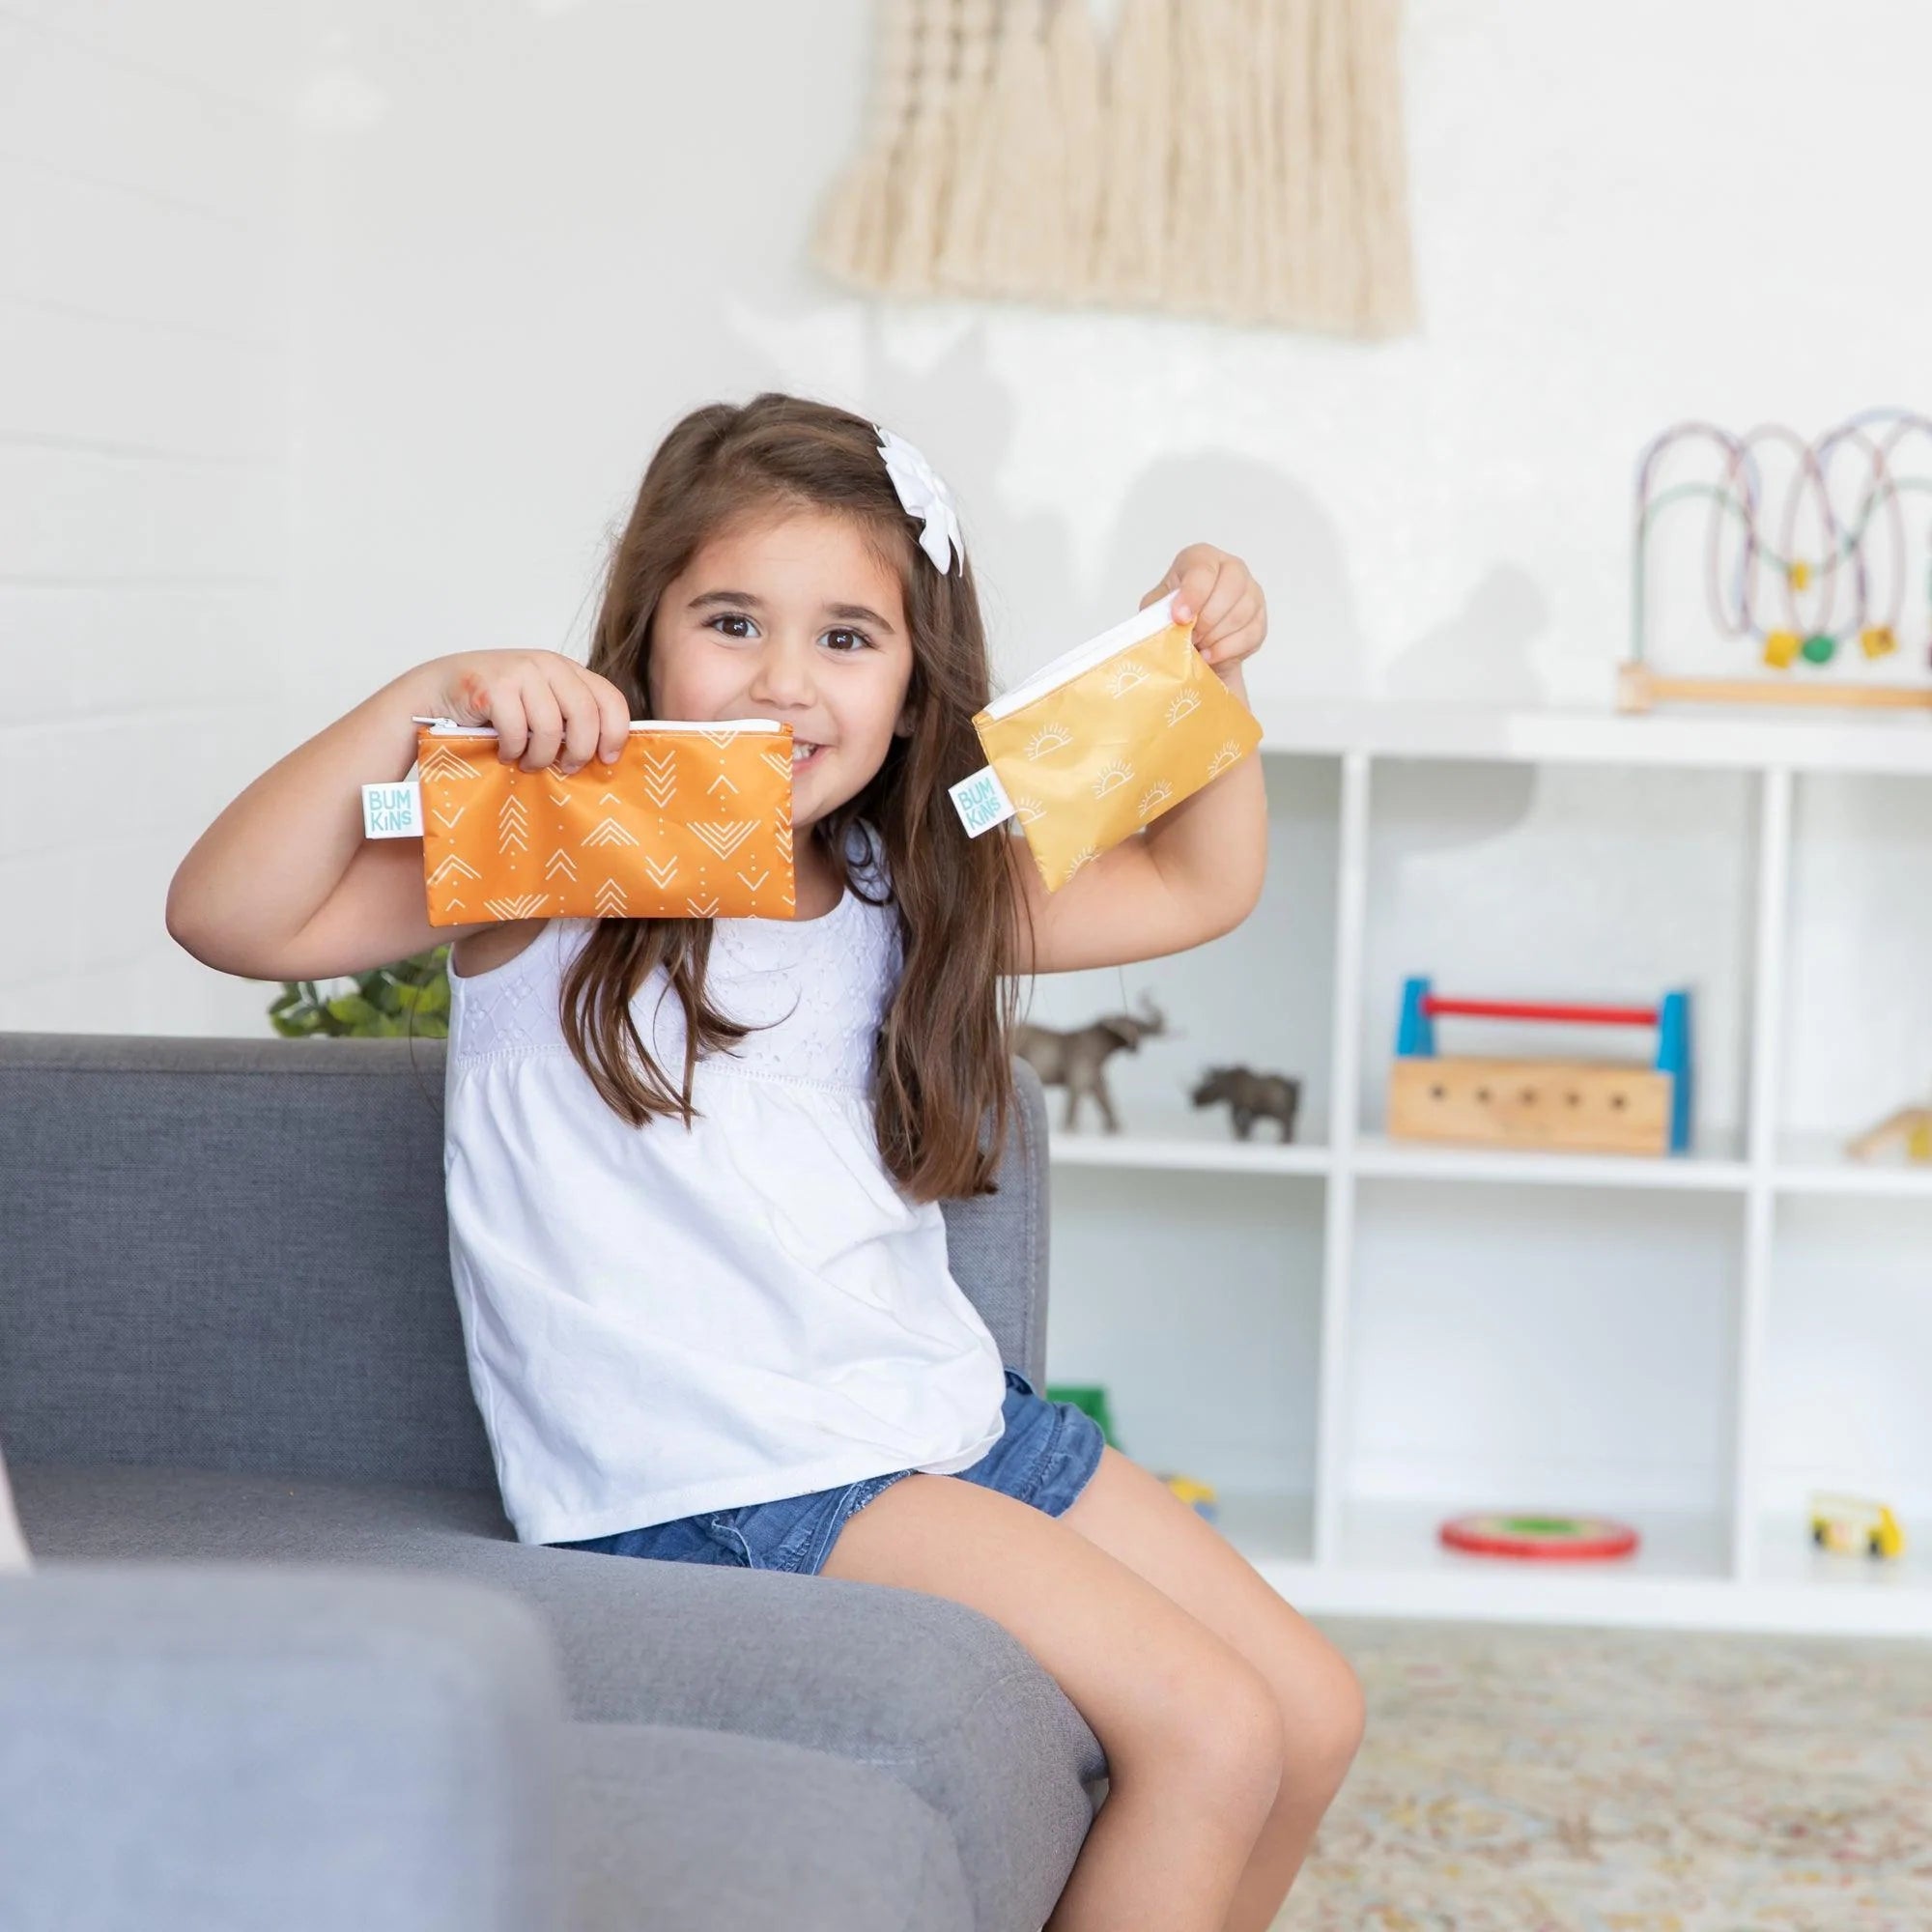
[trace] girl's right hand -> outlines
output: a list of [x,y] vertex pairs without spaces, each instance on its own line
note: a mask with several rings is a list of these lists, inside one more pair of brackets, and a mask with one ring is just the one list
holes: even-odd
[[496,649],[454,653],[423,666],[424,688],[436,714],[463,724],[493,726],[499,734],[497,758],[531,772],[554,765],[566,776],[593,760],[614,764],[625,746],[631,720],[628,700],[612,682],[560,652]]

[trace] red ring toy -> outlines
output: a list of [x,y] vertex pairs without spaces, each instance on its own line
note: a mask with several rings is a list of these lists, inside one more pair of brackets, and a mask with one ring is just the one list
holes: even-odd
[[1615,1559],[1631,1554],[1638,1546],[1638,1532],[1627,1525],[1603,1518],[1492,1513],[1468,1516],[1449,1520],[1440,1527],[1439,1540],[1445,1547],[1466,1553],[1524,1560],[1558,1561],[1596,1561]]

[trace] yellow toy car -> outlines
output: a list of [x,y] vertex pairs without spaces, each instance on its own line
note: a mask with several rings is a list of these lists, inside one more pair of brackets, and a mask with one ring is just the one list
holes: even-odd
[[1810,1501],[1811,1539],[1821,1548],[1838,1553],[1864,1554],[1883,1559],[1894,1559],[1903,1554],[1906,1538],[1892,1511],[1882,1502],[1840,1494],[1817,1494]]
[[1217,1492],[1212,1485],[1178,1472],[1162,1474],[1161,1479],[1179,1499],[1193,1507],[1197,1513],[1211,1521],[1218,1515]]

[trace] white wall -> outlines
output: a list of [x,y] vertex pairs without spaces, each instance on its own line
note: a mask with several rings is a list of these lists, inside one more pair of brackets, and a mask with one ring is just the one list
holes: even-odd
[[291,16],[240,0],[181,0],[165,8],[126,8],[100,0],[12,0],[0,11],[0,1027],[44,1031],[266,1032],[264,990],[208,973],[170,941],[162,922],[166,884],[182,853],[286,730],[288,300]]
[[[1269,587],[1276,626],[1250,677],[1264,707],[1304,688],[1596,702],[1625,631],[1629,471],[1642,440],[1678,415],[1820,424],[1873,399],[1916,400],[1918,317],[1932,270],[1910,242],[1918,83],[1932,54],[1932,18],[1889,0],[1767,10],[1737,0],[1655,0],[1612,10],[1528,0],[1411,0],[1406,84],[1424,331],[1378,347],[1123,314],[867,303],[824,282],[804,260],[803,236],[827,184],[854,149],[868,100],[867,0],[678,9],[579,0],[310,0],[302,10],[187,0],[147,10],[17,0],[0,7],[5,361],[0,397],[0,625],[16,674],[4,766],[14,800],[55,795],[43,727],[63,722],[133,776],[192,721],[206,749],[177,767],[161,821],[111,832],[71,792],[63,813],[6,812],[6,886],[45,916],[0,949],[0,1023],[256,1029],[262,989],[200,974],[159,932],[158,899],[181,850],[244,779],[408,664],[467,644],[582,647],[603,546],[662,430],[696,401],[790,384],[864,407],[922,443],[960,495],[1005,671],[1012,674],[1132,607],[1179,543],[1205,536],[1247,555]],[[247,741],[209,707],[280,697]],[[113,850],[114,913],[76,852]],[[295,542],[280,550],[284,489],[294,490]]]
[[334,5],[316,96],[320,198],[312,230],[303,548],[319,696],[356,696],[405,663],[460,642],[580,640],[601,528],[621,512],[657,435],[689,405],[779,383],[869,409],[920,442],[955,486],[1007,662],[1024,667],[1132,606],[1179,542],[1206,536],[1245,554],[1265,576],[1278,622],[1253,684],[1601,702],[1625,629],[1630,473],[1643,440],[1678,416],[1823,424],[1874,399],[1915,399],[1922,369],[1917,322],[1932,272],[1910,241],[1921,76],[1932,60],[1932,19],[1893,0],[1851,0],[1823,17],[1796,0],[1649,0],[1612,10],[1547,0],[1412,0],[1406,45],[1413,196],[1425,328],[1416,339],[1377,347],[1133,315],[857,301],[803,262],[805,227],[862,128],[869,52],[865,0],[670,10],[555,0],[524,7]]

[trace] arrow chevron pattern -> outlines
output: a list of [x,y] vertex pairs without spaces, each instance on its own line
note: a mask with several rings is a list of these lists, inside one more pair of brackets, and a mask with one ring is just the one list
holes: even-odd
[[689,829],[721,858],[730,857],[757,829],[756,821],[742,820],[718,822],[693,822]]
[[486,918],[791,918],[795,913],[790,733],[733,729],[633,731],[613,765],[593,764],[566,777],[554,767],[531,773],[502,762],[489,734],[435,732],[424,726],[418,732],[418,762],[425,805],[424,873],[431,924],[453,925]]
[[582,837],[582,842],[585,847],[611,844],[636,846],[640,842],[637,835],[630,831],[619,817],[607,815]]
[[419,776],[423,782],[472,779],[477,776],[477,768],[452,749],[448,740],[429,740],[428,731],[419,731]]
[[503,801],[498,813],[498,849],[500,853],[527,849],[528,810],[524,800],[513,792]]
[[654,755],[646,748],[641,754],[641,781],[646,800],[658,810],[668,810],[676,793],[677,778],[674,754],[669,751]]

